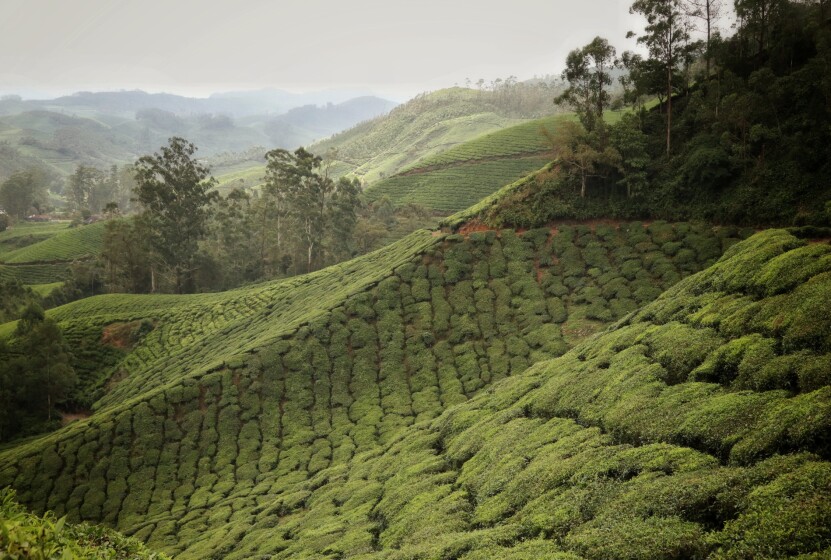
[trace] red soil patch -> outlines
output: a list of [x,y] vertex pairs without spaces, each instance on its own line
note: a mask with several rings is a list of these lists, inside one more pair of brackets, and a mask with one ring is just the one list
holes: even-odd
[[78,411],[76,412],[61,412],[61,425],[65,426],[75,421],[82,420],[88,418],[91,414],[87,411]]
[[477,232],[482,232],[496,230],[486,225],[479,220],[472,220],[466,223],[459,229],[458,233],[464,236],[468,236],[472,233]]

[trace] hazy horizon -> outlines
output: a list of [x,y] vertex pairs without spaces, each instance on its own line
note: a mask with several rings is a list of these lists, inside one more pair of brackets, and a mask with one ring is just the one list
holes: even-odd
[[517,0],[507,12],[499,1],[465,2],[431,0],[415,5],[367,0],[346,3],[312,0],[301,5],[252,0],[238,2],[181,0],[173,4],[159,0],[116,3],[98,0],[57,3],[46,0],[6,0],[0,31],[0,95],[17,94],[28,99],[43,99],[84,91],[144,90],[203,98],[218,92],[279,89],[298,93],[325,90],[355,90],[401,102],[414,95],[483,78],[488,81],[513,75],[522,80],[561,72],[567,52],[601,34],[621,50],[635,47],[634,41],[624,39],[627,30],[640,28],[642,21],[628,13],[629,1],[588,0],[577,5],[564,1]]

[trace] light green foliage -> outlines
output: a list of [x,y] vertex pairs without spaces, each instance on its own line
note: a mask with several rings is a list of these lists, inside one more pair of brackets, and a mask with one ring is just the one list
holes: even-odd
[[0,556],[12,560],[16,559],[47,560],[55,558],[109,560],[132,559],[165,560],[166,555],[149,551],[139,540],[125,537],[114,531],[86,524],[74,525],[66,523],[65,518],[57,519],[50,512],[41,517],[30,514],[15,502],[15,495],[13,491],[3,488],[0,492]]
[[[184,296],[106,296],[77,302],[50,312],[79,345],[100,339],[103,324],[153,317],[153,327],[111,367],[112,383],[90,419],[0,453],[0,485],[12,484],[35,509],[58,508],[72,519],[90,515],[181,557],[218,557],[511,558],[667,558],[729,553],[757,516],[767,521],[793,495],[805,536],[787,550],[811,552],[831,545],[820,523],[824,503],[810,504],[799,473],[791,491],[782,478],[823,463],[829,393],[810,331],[787,333],[796,300],[784,302],[779,323],[761,311],[745,333],[729,317],[791,297],[824,277],[822,272],[786,292],[760,299],[711,289],[728,260],[761,272],[765,264],[745,254],[765,249],[753,239],[734,246],[718,265],[677,285],[656,301],[597,336],[586,338],[610,323],[586,317],[592,304],[616,314],[610,301],[627,299],[643,288],[668,288],[665,272],[646,264],[624,276],[623,263],[645,262],[654,249],[690,230],[683,224],[648,229],[638,224],[619,229],[583,227],[439,237],[423,232],[381,252],[306,276],[220,294]],[[792,347],[775,346],[778,358],[800,351],[818,366],[801,374],[814,388],[767,391],[688,379],[723,345],[755,333],[767,338],[790,336]],[[771,484],[774,498],[751,499],[758,488]],[[668,255],[665,263],[680,277],[687,273]],[[786,326],[779,332],[758,330],[768,323]],[[791,522],[776,518],[782,535]],[[793,243],[782,237],[780,255]],[[108,492],[95,492],[103,478]]]

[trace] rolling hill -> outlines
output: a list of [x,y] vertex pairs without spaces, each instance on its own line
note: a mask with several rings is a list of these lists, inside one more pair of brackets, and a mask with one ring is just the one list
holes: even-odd
[[[443,546],[458,546],[472,553],[482,538],[499,551],[531,538],[512,523],[473,519],[479,489],[453,482],[465,462],[454,449],[460,444],[438,433],[453,417],[478,422],[483,399],[506,413],[488,414],[491,419],[512,417],[517,387],[542,386],[542,366],[528,367],[559,356],[566,378],[574,364],[595,364],[579,350],[611,334],[592,336],[617,320],[632,321],[632,313],[682,278],[714,262],[724,250],[741,256],[756,245],[731,248],[744,234],[734,229],[660,223],[562,226],[528,231],[520,236],[509,230],[446,236],[420,232],[378,252],[305,276],[224,293],[187,296],[98,296],[50,310],[75,350],[82,392],[99,394],[93,415],[56,432],[0,450],[0,486],[11,483],[24,503],[38,510],[107,524],[181,557],[323,556],[444,557]],[[653,450],[696,466],[710,466],[709,449],[671,451],[679,443],[669,437]],[[557,430],[586,430],[587,443],[595,432],[565,416]],[[628,452],[632,464],[660,465],[660,458]],[[508,472],[528,462],[507,452]],[[620,374],[617,365],[598,369],[614,381]],[[437,536],[414,544],[408,535],[424,535],[420,528]],[[802,243],[782,232],[782,245],[795,248]],[[601,437],[585,449],[602,449],[611,443]],[[791,402],[777,392],[770,402],[783,406]],[[504,475],[495,474],[490,492],[496,492]],[[430,515],[418,509],[421,504],[437,505]],[[9,336],[13,323],[0,327],[0,336]],[[543,541],[538,552],[562,545]],[[418,459],[402,470],[402,457]],[[454,522],[442,516],[454,511],[460,514]],[[574,373],[589,383],[593,374]],[[660,467],[635,467],[649,474]],[[593,395],[605,395],[599,382]]]
[[433,155],[425,157],[401,170],[398,174],[375,183],[367,189],[368,198],[375,200],[385,196],[395,204],[416,203],[440,212],[448,213],[457,212],[469,207],[500,188],[541,168],[551,160],[551,150],[541,128],[553,129],[560,120],[570,116],[554,116],[541,119],[536,119],[483,135]]
[[100,222],[84,226],[70,227],[68,222],[30,223],[22,222],[7,230],[0,233],[0,277],[3,281],[18,280],[22,283],[36,288],[42,285],[51,285],[66,280],[70,275],[69,267],[72,262],[91,258],[99,254],[102,248],[105,222]]
[[374,96],[363,96],[333,104],[290,105],[279,110],[277,105],[256,114],[249,112],[250,107],[261,107],[263,100],[252,101],[244,96],[209,99],[194,99],[164,94],[149,94],[142,92],[101,92],[80,94],[47,101],[0,100],[0,180],[25,167],[41,167],[60,177],[67,175],[79,164],[108,168],[112,164],[130,163],[140,156],[154,151],[172,136],[183,136],[199,146],[201,158],[224,152],[239,152],[254,146],[296,148],[386,113],[397,104]]
[[[397,173],[425,157],[431,156],[482,135],[550,113],[552,109],[550,99],[553,94],[545,90],[545,94],[537,92],[534,103],[527,107],[519,107],[503,102],[499,92],[481,91],[456,87],[423,94],[396,108],[387,115],[358,125],[331,138],[314,144],[309,147],[312,152],[322,156],[331,150],[335,151],[335,172],[339,174],[352,174],[368,185]],[[540,101],[543,97],[548,102],[543,106]]]

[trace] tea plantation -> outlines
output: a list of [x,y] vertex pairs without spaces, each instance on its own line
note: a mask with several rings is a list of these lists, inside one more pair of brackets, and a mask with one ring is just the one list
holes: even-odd
[[368,199],[374,200],[386,196],[396,204],[416,203],[446,213],[458,212],[476,203],[505,185],[541,168],[550,161],[550,149],[547,141],[541,131],[542,126],[551,129],[561,120],[570,116],[555,116],[526,122],[484,135],[431,156],[426,157],[403,169],[399,174],[372,184],[367,190]]
[[[684,277],[714,263],[725,250],[740,259],[734,244],[748,234],[737,229],[657,223],[579,226],[441,236],[420,231],[383,250],[310,275],[219,294],[184,296],[96,296],[51,311],[75,349],[84,392],[99,391],[92,416],[49,435],[0,450],[0,484],[16,487],[20,501],[33,509],[110,525],[159,549],[181,557],[343,557],[357,555],[426,558],[540,556],[564,548],[591,558],[591,552],[564,542],[546,516],[561,515],[567,536],[596,517],[574,497],[584,481],[610,493],[590,497],[589,505],[616,507],[617,485],[644,480],[705,467],[719,470],[730,455],[711,456],[710,440],[690,442],[644,429],[612,441],[603,418],[592,425],[579,416],[594,404],[646,383],[651,392],[660,386],[641,365],[662,359],[650,337],[642,360],[625,372],[610,364],[597,368],[588,350],[613,335],[591,336],[620,318],[615,331],[651,322],[631,314]],[[524,394],[561,378],[573,380],[575,390],[589,383],[596,370],[609,377],[609,392],[599,383],[586,390],[586,405],[548,409]],[[539,503],[540,512],[522,517],[526,500],[558,489],[565,507],[577,507],[585,521],[545,509],[556,500]],[[682,513],[653,512],[644,526],[630,522],[649,538],[664,527],[690,529]],[[517,478],[540,455],[565,474],[558,487],[534,470]],[[508,504],[478,510],[478,502],[501,499],[508,482],[528,479],[530,486],[517,490]],[[609,455],[608,462],[594,461],[599,473],[567,474],[591,452]],[[549,455],[551,444],[577,433],[559,460]],[[772,407],[790,405],[791,397],[780,389],[769,396]],[[618,452],[633,474],[612,475]],[[679,352],[692,345],[682,332],[668,347]],[[773,478],[762,467],[747,489]],[[657,428],[671,433],[675,417],[656,420]],[[794,473],[817,458],[806,456],[790,464]],[[717,441],[731,443],[732,421]],[[641,400],[620,421],[637,417]],[[714,333],[713,342],[729,343],[727,334]],[[715,383],[707,395],[731,391]],[[8,336],[14,325],[0,326],[0,336]],[[491,428],[498,438],[483,438]]]
[[70,275],[70,265],[72,261],[90,258],[100,253],[103,241],[105,223],[101,222],[89,225],[69,228],[67,222],[35,223],[22,222],[0,234],[0,281],[17,281],[30,286],[53,284],[67,280]]

